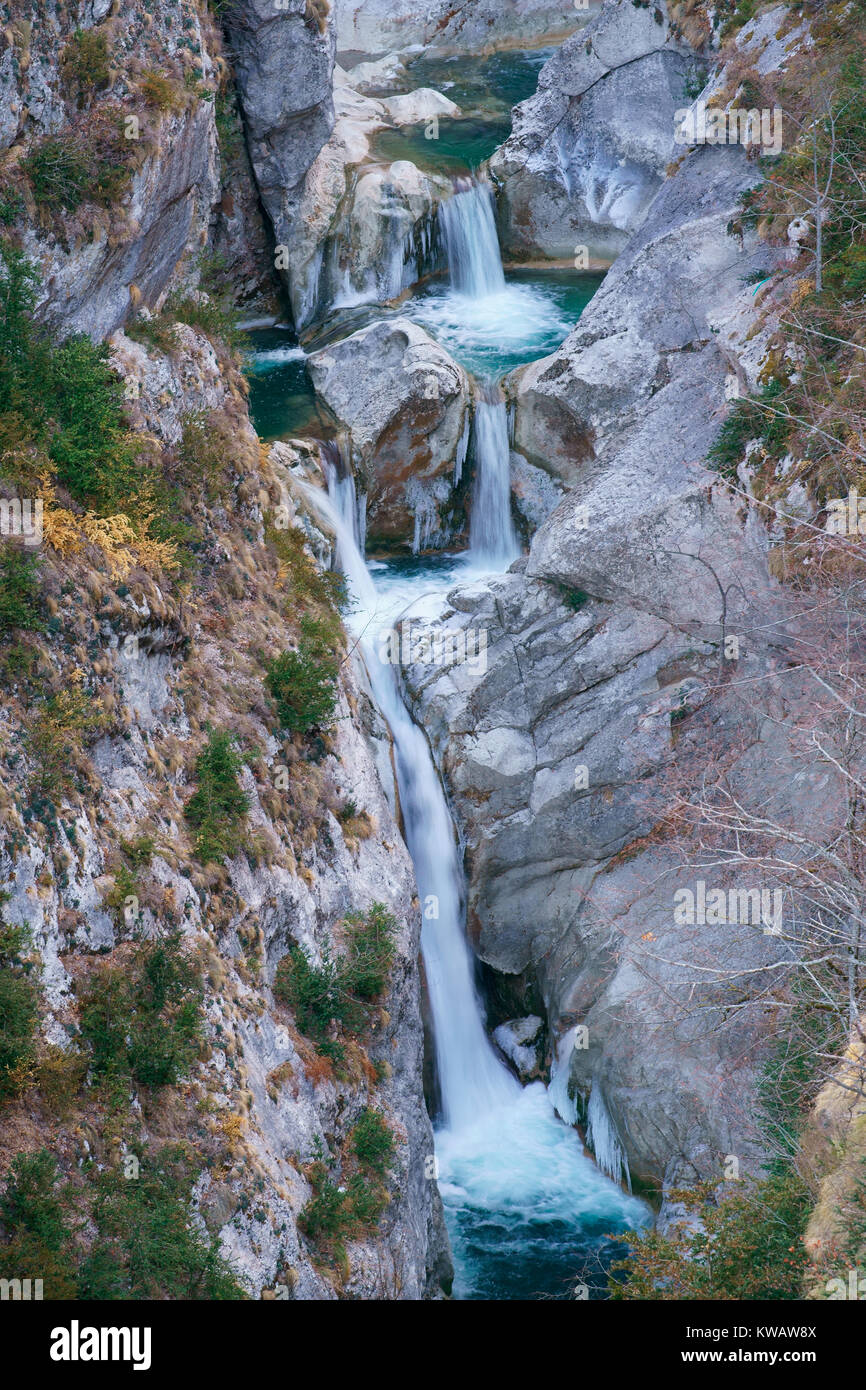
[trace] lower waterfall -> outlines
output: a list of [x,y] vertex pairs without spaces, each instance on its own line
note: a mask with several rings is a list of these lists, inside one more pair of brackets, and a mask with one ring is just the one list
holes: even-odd
[[494,571],[505,570],[521,552],[511,514],[510,452],[506,406],[498,387],[494,385],[483,390],[483,397],[476,401],[474,419],[475,461],[475,478],[471,514],[470,548],[473,561],[483,568]]
[[439,1178],[456,1265],[455,1296],[465,1298],[567,1297],[584,1266],[597,1265],[607,1232],[638,1226],[646,1219],[646,1208],[607,1179],[584,1153],[578,1133],[561,1122],[542,1082],[523,1087],[502,1062],[487,1035],[464,926],[464,881],[453,823],[424,731],[413,722],[402,697],[396,669],[380,655],[380,634],[391,629],[405,603],[405,589],[396,600],[385,582],[375,583],[358,544],[357,509],[352,490],[326,462],[329,497],[310,487],[307,494],[337,533],[337,558],[356,604],[349,620],[363,653],[375,698],[392,734],[406,841],[413,860],[424,915],[421,944],[432,1013],[442,1110],[435,1133]]

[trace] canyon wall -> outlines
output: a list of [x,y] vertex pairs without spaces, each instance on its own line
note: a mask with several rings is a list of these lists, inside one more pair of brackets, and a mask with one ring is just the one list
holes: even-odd
[[[398,831],[389,735],[372,704],[361,669],[342,653],[335,736],[314,749],[287,746],[263,689],[266,662],[295,643],[304,600],[292,595],[292,575],[330,566],[332,542],[308,517],[302,480],[318,476],[318,460],[285,447],[263,448],[249,421],[246,390],[204,278],[216,250],[236,298],[254,307],[277,303],[268,265],[256,263],[268,241],[242,145],[221,161],[218,136],[233,130],[233,94],[222,37],[208,12],[168,2],[152,6],[88,4],[16,19],[4,34],[0,120],[10,193],[3,230],[36,266],[38,318],[58,337],[81,331],[106,342],[126,403],[129,449],[146,453],[160,486],[183,487],[164,523],[189,551],[190,577],[142,542],[152,518],[87,512],[63,487],[45,494],[46,538],[38,553],[40,601],[48,610],[30,637],[35,669],[3,667],[0,892],[4,929],[24,929],[41,1002],[35,1060],[75,1072],[82,1001],[103,967],[124,974],[140,946],[174,937],[205,972],[204,1024],[199,1057],[170,1096],[132,1086],[129,1132],[95,1118],[89,1085],[53,1110],[34,1072],[4,1104],[1,1150],[4,1179],[14,1154],[49,1148],[84,1200],[83,1176],[92,1166],[108,1178],[133,1142],[146,1176],[170,1145],[180,1145],[196,1169],[193,1220],[220,1244],[244,1293],[252,1297],[410,1299],[440,1296],[451,1275],[439,1193],[431,1176],[432,1133],[423,1098],[418,958],[420,921],[412,865]],[[292,5],[276,18],[272,4],[234,6],[227,21],[250,149],[265,205],[278,234],[291,235],[292,197],[332,127],[333,34],[324,6]],[[387,984],[348,1059],[335,1067],[297,1029],[292,1012],[272,991],[278,965],[294,947],[317,962],[345,951],[347,921],[379,909],[394,919],[394,951]],[[302,1225],[323,1160],[352,1162],[355,1128],[373,1110],[393,1137],[393,1163],[380,1219],[350,1228],[338,1263],[325,1257]],[[223,728],[243,754],[246,837],[222,864],[198,855],[184,809],[212,729]],[[81,186],[54,207],[33,156],[70,167]],[[51,793],[34,740],[49,729],[71,741]],[[90,711],[73,735],[63,721],[67,692]],[[133,893],[123,845],[143,845]],[[108,166],[120,180],[111,206],[100,201]],[[293,560],[291,573],[273,551],[275,523]],[[279,792],[276,771],[289,754],[291,784]]]

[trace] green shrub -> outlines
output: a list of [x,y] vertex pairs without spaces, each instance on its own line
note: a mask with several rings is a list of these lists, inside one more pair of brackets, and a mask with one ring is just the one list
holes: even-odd
[[123,389],[121,380],[109,365],[109,350],[106,344],[95,345],[85,334],[68,339],[51,352],[45,389],[47,409],[54,426],[48,446],[49,456],[56,467],[58,480],[81,502],[95,501],[108,508],[126,509],[130,503],[130,489],[136,487],[134,456],[123,414]]
[[25,200],[20,192],[13,190],[0,196],[0,223],[4,226],[11,226],[26,209]]
[[392,1162],[394,1151],[394,1140],[391,1132],[380,1113],[367,1107],[362,1113],[352,1133],[352,1150],[363,1165],[380,1177],[384,1177]]
[[46,1149],[31,1153],[19,1153],[14,1157],[7,1177],[6,1190],[0,1201],[0,1222],[7,1238],[0,1246],[0,1266],[4,1278],[41,1279],[43,1283],[43,1297],[50,1299],[76,1298],[77,1290],[71,1254],[71,1232],[67,1224],[61,1195],[57,1188],[57,1172],[55,1159]]
[[702,1224],[699,1230],[677,1227],[664,1236],[655,1229],[637,1238],[632,1235],[620,1238],[630,1246],[629,1258],[612,1266],[611,1298],[623,1300],[789,1300],[801,1298],[801,1282],[807,1262],[802,1240],[811,1205],[809,1192],[795,1169],[788,1168],[759,1182],[724,1183],[718,1186],[705,1185],[688,1192],[676,1192],[671,1195],[697,1214]]
[[21,164],[30,179],[36,205],[58,212],[75,212],[88,197],[93,181],[93,165],[87,151],[77,142],[68,137],[50,136],[38,143]]
[[781,397],[784,389],[782,383],[774,380],[764,387],[757,397],[739,399],[733,406],[708,454],[708,461],[725,476],[735,476],[737,467],[742,460],[746,445],[752,439],[760,440],[771,453],[781,457],[791,426],[785,417]]
[[123,415],[123,383],[110,366],[108,345],[96,345],[85,335],[74,336],[57,345],[36,327],[33,317],[37,280],[36,270],[10,242],[0,239],[0,416],[26,422],[27,435],[24,442],[42,450],[57,470],[57,477],[77,501],[107,510],[126,510],[147,479],[138,467]]
[[143,1157],[138,1179],[129,1181],[118,1170],[108,1170],[97,1178],[93,1217],[101,1238],[81,1270],[84,1298],[212,1300],[237,1300],[245,1297],[221,1251],[218,1240],[203,1235],[192,1218],[192,1188],[198,1174],[182,1146],[174,1145],[162,1149],[155,1157]]
[[36,1030],[38,1019],[38,992],[23,957],[27,941],[27,933],[24,928],[12,927],[0,922],[0,1101],[18,1093],[36,1056]]
[[155,1154],[141,1153],[139,1177],[129,1180],[118,1168],[91,1169],[89,1188],[75,1191],[75,1209],[98,1233],[86,1254],[76,1249],[67,1214],[72,1201],[71,1190],[57,1187],[57,1162],[47,1150],[15,1156],[0,1203],[0,1219],[6,1238],[0,1245],[0,1266],[4,1277],[43,1278],[46,1298],[119,1299],[234,1300],[245,1297],[220,1249],[218,1241],[202,1234],[193,1214],[192,1191],[198,1172],[182,1145],[167,1145]]
[[79,93],[79,103],[89,94],[108,85],[110,78],[108,47],[106,35],[94,29],[86,30],[79,29],[74,33],[64,49],[61,60],[61,68],[65,82]]
[[197,790],[186,804],[185,817],[195,830],[195,853],[202,863],[218,862],[237,853],[242,843],[242,825],[250,805],[237,779],[243,762],[234,747],[231,735],[226,732],[212,732],[205,748],[196,760],[194,774],[198,784]]
[[335,961],[326,946],[322,953],[321,964],[316,966],[302,946],[293,947],[280,963],[275,976],[274,994],[293,1009],[300,1031],[318,1043],[321,1052],[331,1025],[336,1024],[352,1032],[361,1031],[367,1016],[367,1007],[385,991],[393,956],[396,919],[378,902],[365,913],[350,914],[346,919],[348,946],[346,953]]
[[121,840],[119,847],[121,852],[135,872],[150,865],[155,849],[155,842],[152,836],[146,835],[137,837],[134,841]]
[[301,620],[301,634],[297,650],[283,653],[268,664],[265,684],[276,704],[282,727],[293,732],[307,733],[316,728],[326,727],[333,715],[336,703],[336,688],[339,669],[339,659],[329,641],[325,623],[305,615]]
[[329,1180],[326,1166],[322,1163],[313,1164],[308,1173],[309,1180],[313,1189],[313,1195],[305,1206],[298,1223],[303,1233],[314,1242],[331,1240],[340,1235],[351,1222],[351,1211],[338,1187]]
[[294,1012],[299,1030],[305,1035],[317,1041],[323,1041],[332,1022],[343,1019],[344,1014],[342,981],[339,968],[326,948],[323,952],[321,965],[316,966],[303,948],[295,945],[280,962],[275,975],[274,992],[276,997],[290,1006]]
[[132,177],[132,161],[135,143],[124,138],[124,109],[116,105],[102,104],[62,132],[46,136],[33,147],[20,164],[30,181],[35,202],[46,214],[56,217],[74,213],[86,202],[108,209],[114,207],[125,193]]
[[13,1160],[7,1180],[6,1189],[0,1201],[0,1218],[7,1229],[15,1233],[26,1233],[48,1250],[59,1251],[67,1240],[69,1235],[64,1216],[62,1204],[56,1190],[57,1172],[56,1161],[46,1148],[30,1154],[19,1153]]
[[376,1225],[387,1204],[387,1194],[380,1184],[372,1183],[364,1174],[355,1174],[349,1181],[346,1194],[347,1206],[354,1220],[359,1226],[368,1231]]
[[182,954],[179,937],[175,936],[139,947],[128,969],[103,965],[85,991],[81,1006],[81,1035],[90,1049],[92,1070],[96,1076],[129,1077],[142,1084],[157,1086],[173,1084],[187,1071],[197,1054],[201,1030],[203,990],[200,975],[195,966]]
[[349,933],[349,950],[345,973],[346,986],[354,995],[367,1002],[377,999],[385,990],[394,956],[394,936],[397,926],[396,920],[381,903],[374,903],[366,913],[352,913],[345,918]]
[[37,559],[19,547],[0,541],[0,639],[6,638],[14,631],[39,631],[43,625],[39,611],[40,592]]

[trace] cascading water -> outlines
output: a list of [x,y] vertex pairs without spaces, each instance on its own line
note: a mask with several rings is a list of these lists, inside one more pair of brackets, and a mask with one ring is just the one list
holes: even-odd
[[504,570],[518,557],[520,548],[511,515],[510,452],[506,407],[497,386],[488,386],[475,404],[474,424],[475,434],[475,478],[471,511],[470,547],[473,561],[483,569]]
[[404,310],[434,334],[447,350],[471,370],[485,377],[496,376],[516,365],[551,351],[568,333],[574,322],[564,314],[554,294],[533,284],[506,279],[497,236],[492,188],[484,181],[458,180],[453,196],[440,203],[438,210],[438,242],[447,255],[449,283],[431,284],[420,298],[409,301]]
[[492,190],[487,184],[470,180],[459,180],[456,195],[440,204],[439,219],[447,256],[451,285],[456,292],[476,299],[504,292],[506,287],[495,222]]
[[[489,380],[480,388],[474,411],[475,482],[473,492],[470,539],[472,561],[482,569],[505,570],[521,550],[511,518],[510,472],[510,451],[505,403],[496,383]],[[462,179],[454,196],[440,205],[439,219],[448,261],[450,284],[455,294],[475,303],[508,295],[495,224],[492,189],[485,183]]]
[[[408,848],[413,859],[421,901],[435,904],[436,917],[423,922],[422,947],[433,1015],[443,1026],[436,1026],[436,1051],[446,1124],[460,1127],[513,1097],[521,1088],[495,1054],[483,1027],[480,1003],[474,987],[471,960],[462,925],[462,882],[453,827],[443,792],[423,731],[412,721],[400,694],[395,667],[381,661],[375,642],[387,616],[358,545],[354,490],[330,463],[326,467],[331,505],[327,510],[338,539],[338,561],[349,582],[357,608],[353,617],[360,630],[360,640],[377,703],[391,730],[395,746],[400,797]],[[321,509],[325,504],[320,495],[314,499]]]
[[394,667],[381,658],[379,633],[390,630],[405,602],[405,588],[395,597],[385,583],[375,584],[359,547],[354,493],[332,464],[324,460],[330,496],[311,488],[306,491],[338,535],[337,557],[356,603],[350,620],[366,662],[374,695],[391,729],[407,845],[413,858],[423,911],[422,949],[433,1017],[442,1113],[436,1136],[440,1182],[457,1269],[455,1296],[473,1298],[568,1296],[570,1285],[600,1255],[610,1228],[637,1227],[645,1218],[645,1208],[609,1181],[584,1154],[576,1132],[559,1122],[546,1088],[538,1082],[523,1088],[500,1060],[485,1032],[481,1004],[473,981],[473,962],[464,931],[464,885],[452,820],[424,732],[413,722],[403,701]]

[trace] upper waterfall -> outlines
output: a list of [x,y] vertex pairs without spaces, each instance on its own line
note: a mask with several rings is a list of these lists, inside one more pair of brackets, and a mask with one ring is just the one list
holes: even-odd
[[506,285],[495,221],[492,189],[488,184],[464,179],[457,183],[458,192],[439,206],[439,220],[447,255],[451,285],[458,292],[475,299],[505,291]]

